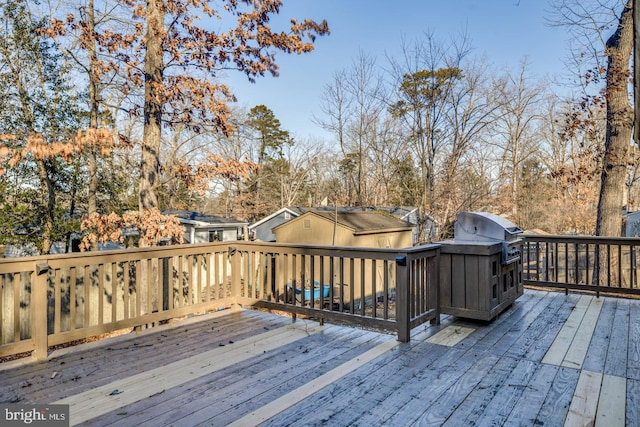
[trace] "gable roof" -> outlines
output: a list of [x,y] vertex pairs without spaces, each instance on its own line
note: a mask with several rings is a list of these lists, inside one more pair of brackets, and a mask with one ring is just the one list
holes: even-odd
[[[301,220],[305,217],[311,215],[318,216],[327,221],[334,222],[353,231],[355,235],[364,234],[369,234],[378,232],[405,231],[412,230],[413,225],[406,221],[374,211],[337,211],[324,211],[312,210],[301,215],[292,221]],[[274,227],[274,230],[288,224],[288,222]]]
[[248,229],[253,229],[268,221],[284,212],[289,212],[294,218],[302,214],[299,209],[293,208],[284,207],[262,219],[250,225]]
[[231,218],[228,218],[217,216],[191,211],[181,210],[164,210],[160,212],[164,215],[173,215],[179,218],[181,223],[192,225],[196,227],[217,226],[225,226],[232,227],[230,226],[241,227],[247,225],[247,222]]
[[291,206],[287,207],[284,207],[254,223],[249,226],[250,229],[255,228],[284,212],[289,212],[293,217],[297,217],[307,212],[328,212],[335,213],[336,211],[341,212],[386,212],[400,219],[405,220],[413,213],[417,211],[417,208],[405,206],[391,207],[367,207],[345,206],[341,207],[323,206],[310,207]]
[[295,206],[297,207],[291,207],[285,208],[300,214],[311,211],[320,212],[335,212],[336,210],[339,212],[385,212],[402,219],[418,209],[414,207],[406,207],[402,206],[390,207],[360,206],[337,206],[339,207],[331,206],[301,207]]

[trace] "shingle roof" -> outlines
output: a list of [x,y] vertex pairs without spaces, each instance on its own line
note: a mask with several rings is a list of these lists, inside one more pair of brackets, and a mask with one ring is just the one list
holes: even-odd
[[245,225],[247,222],[231,218],[226,218],[197,212],[181,210],[163,210],[161,214],[168,215],[176,215],[178,218],[187,222],[212,224],[217,225]]
[[[396,206],[398,207],[384,207],[362,206],[339,206],[337,208],[338,212],[370,212],[381,211],[389,213],[400,218],[415,210],[415,207]],[[315,212],[335,212],[337,207],[329,206],[301,207],[298,206],[290,206],[286,209],[302,214],[310,211]]]
[[365,211],[336,212],[324,211],[312,211],[313,214],[320,216],[330,221],[337,221],[338,224],[353,229],[356,234],[375,231],[405,229],[412,229],[413,225],[406,221],[400,220],[394,217],[375,212]]

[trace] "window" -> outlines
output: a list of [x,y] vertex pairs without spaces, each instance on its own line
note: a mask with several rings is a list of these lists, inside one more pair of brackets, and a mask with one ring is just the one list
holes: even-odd
[[303,226],[304,229],[311,229],[311,223],[310,219],[304,219]]
[[221,230],[209,230],[209,242],[212,242],[223,241],[223,231]]
[[291,216],[290,212],[284,212],[284,218],[285,220],[289,220],[291,217]]

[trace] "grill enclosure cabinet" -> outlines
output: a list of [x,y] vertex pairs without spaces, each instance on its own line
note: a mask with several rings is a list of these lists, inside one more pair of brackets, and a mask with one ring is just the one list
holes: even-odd
[[499,216],[484,212],[462,212],[457,215],[454,231],[454,239],[441,242],[440,287],[440,308],[442,313],[462,317],[483,320],[493,320],[523,294],[521,249],[522,241],[518,236],[522,233],[521,229],[511,222]]

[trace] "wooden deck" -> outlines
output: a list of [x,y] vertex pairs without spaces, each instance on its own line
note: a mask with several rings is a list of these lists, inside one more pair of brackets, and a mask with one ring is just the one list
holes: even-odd
[[318,323],[300,318],[294,323],[288,318],[255,311],[221,312],[193,318],[167,326],[52,352],[46,362],[11,362],[0,365],[0,403],[44,404],[69,403],[72,424],[133,426],[258,425],[404,426],[409,425],[460,426],[464,425],[555,426],[569,425],[640,426],[640,301],[528,290],[513,306],[489,324],[445,316],[438,327],[423,326],[413,331],[411,343],[399,343],[395,336],[349,327]]

